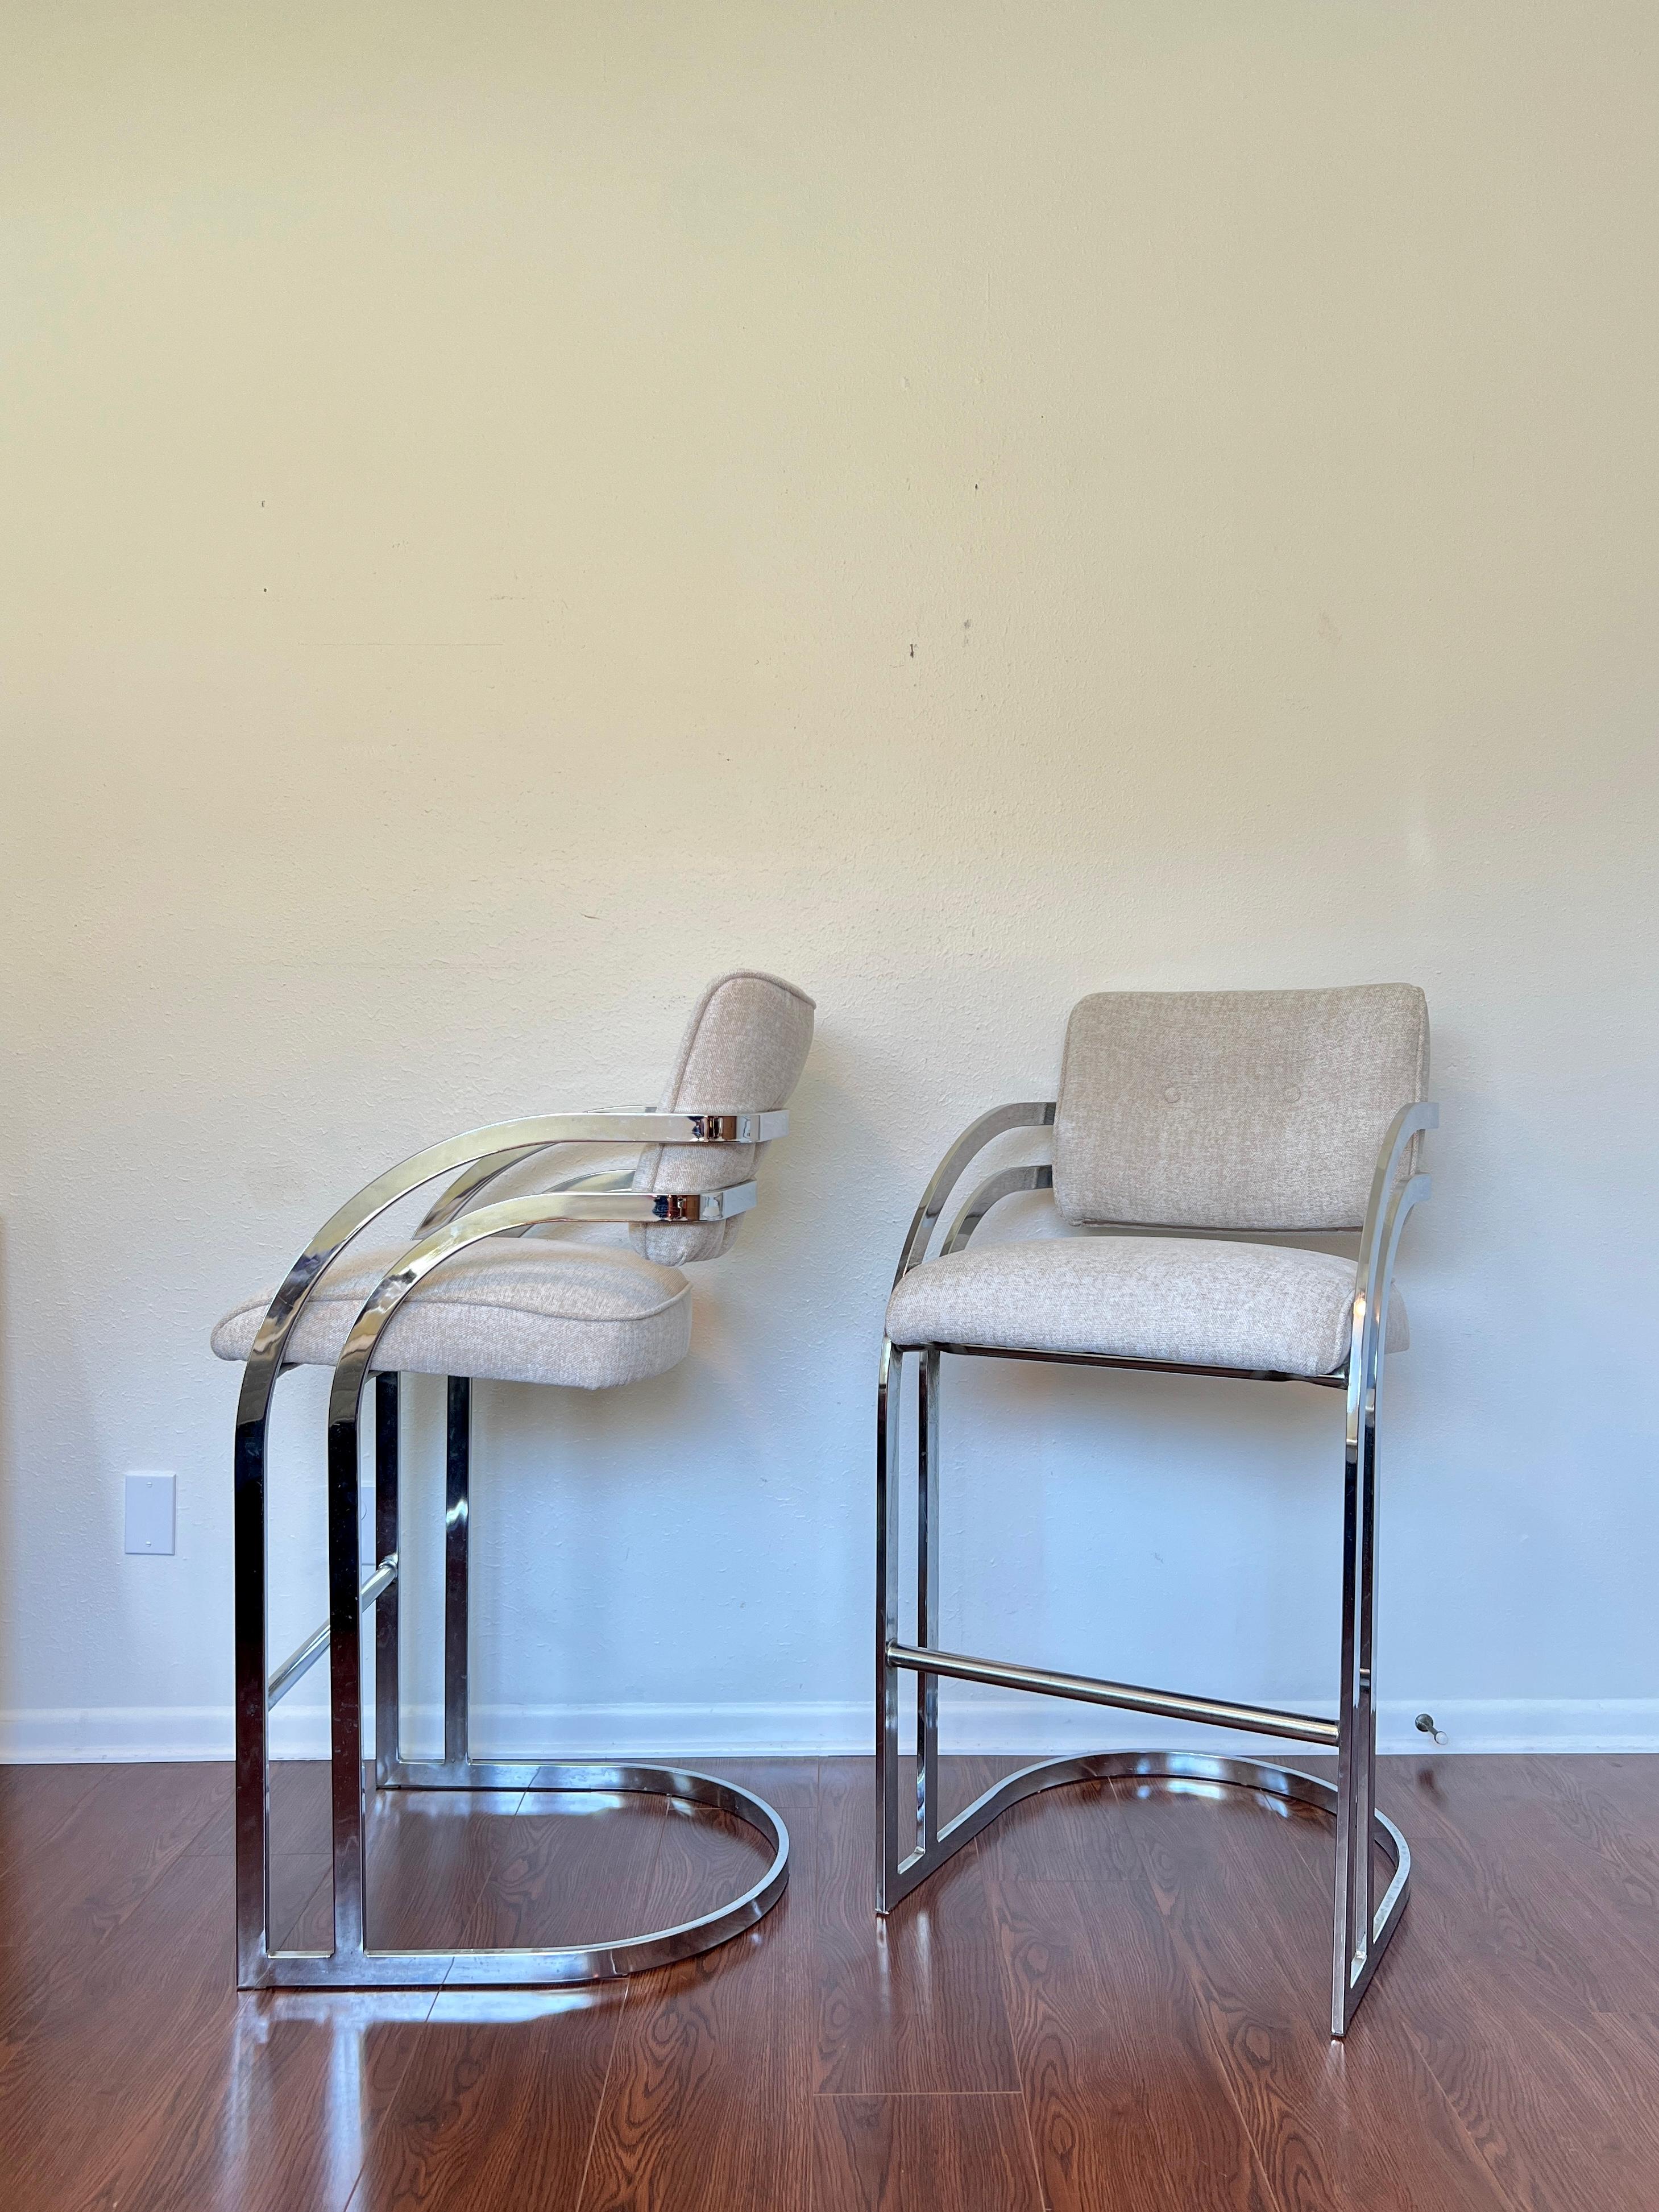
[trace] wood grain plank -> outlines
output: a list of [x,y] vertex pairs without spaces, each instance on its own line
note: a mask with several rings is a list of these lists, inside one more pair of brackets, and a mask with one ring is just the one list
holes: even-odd
[[1476,1930],[1485,1953],[1499,1960],[1529,1956],[1534,1969],[1596,2012],[1626,2014],[1653,2010],[1659,1982],[1659,1804],[1631,1790],[1618,1805],[1601,1788],[1602,1762],[1589,1759],[1469,1757],[1420,1764],[1413,1771],[1406,1799],[1431,1854],[1446,1848],[1458,1856],[1443,1874],[1479,1897],[1482,1908]]
[[[582,2202],[583,2211],[770,2212],[773,2207],[806,2205],[809,2185],[809,2041],[816,1809],[807,1790],[732,1768],[732,1777],[768,1792],[791,1830],[791,1887],[759,1925],[715,1951],[632,1982],[599,2120]],[[689,1808],[668,1822],[648,1907],[654,1925],[690,1917],[741,1891],[763,1870],[769,1855],[755,1831],[725,1816]]]
[[[568,2212],[579,2199],[616,2036],[628,2003],[629,1984],[615,1983],[562,1992],[442,1991],[421,2031],[410,2066],[375,2134],[353,2204],[356,2212],[418,2207],[469,2212],[511,2204],[516,2212]],[[632,1932],[651,1926],[649,1888],[665,1821],[659,1801],[638,1798],[618,1810],[595,1795],[531,1793],[526,1802],[541,1811],[486,1816],[489,1834],[441,1849],[429,1838],[404,1842],[403,1863],[425,1888],[416,1917],[445,1920],[450,1936],[490,1945]]]
[[19,1931],[21,1922],[3,1909],[7,1891],[7,1869],[22,1868],[36,1855],[48,1850],[77,1816],[85,1798],[106,1771],[97,1765],[0,1766],[0,1946],[11,1941]]
[[1052,2212],[1091,2212],[1105,2203],[1138,2212],[1276,2212],[1276,2207],[1225,2078],[1201,2030],[1189,1982],[1118,1808],[1097,1820],[1118,1878],[1083,1899],[1073,1884],[987,1874],[1008,1978],[1012,2020],[1038,2169]]
[[615,2035],[625,2007],[626,1988],[613,1984],[563,1992],[455,1991],[441,1993],[417,2035],[412,2057],[373,2134],[351,2212],[568,2212],[579,2197]]
[[1621,1815],[1588,1778],[1540,1774],[1568,1761],[1455,1761],[1422,1771],[1395,1816],[1410,1827],[1415,1856],[1413,1905],[1419,1938],[1401,1989],[1403,2027],[1510,2201],[1539,2211],[1566,2201],[1589,2212],[1636,2212],[1652,2204],[1659,2158],[1659,2056],[1650,1930],[1631,1923],[1652,1861],[1655,1804]]
[[[1411,1837],[1418,1864],[1413,1906],[1346,2046],[1324,2036],[1329,1828],[1242,1796],[1087,1785],[1034,1799],[998,1824],[882,1932],[873,1916],[873,1787],[870,1762],[827,1762],[820,1864],[817,1768],[732,1771],[781,1806],[796,1845],[790,1897],[750,1938],[648,1981],[567,1995],[236,1996],[228,1857],[216,1844],[225,1770],[180,1767],[0,1774],[0,1894],[15,1911],[0,1945],[0,2163],[6,2206],[314,2212],[398,2206],[842,2207],[1035,2204],[1036,2159],[1018,2155],[1029,2097],[1053,2210],[1263,2201],[1274,2212],[1652,2212],[1659,2045],[1650,1904],[1659,1869],[1659,1760],[1462,1759],[1384,1762],[1381,1797]],[[592,1908],[618,1928],[713,1897],[759,1856],[751,1837],[705,1816],[658,1811],[653,1895],[629,1895],[650,1855],[606,1850],[607,1814],[544,1808],[542,1830],[451,1801],[419,1825],[389,1807],[383,1869],[445,1927],[518,1932]],[[273,1864],[278,1911],[309,1932],[326,1885],[317,1854],[295,1849]],[[290,1831],[307,1840],[306,1777],[296,1775]],[[953,1776],[963,1796],[981,1779],[966,1761]]]
[[19,1982],[13,1953],[0,1958],[0,2007],[5,2014],[5,2065],[0,2074],[0,2165],[9,2200],[31,2207],[93,2202],[94,2176],[106,2160],[125,2156],[145,2126],[148,2111],[179,2062],[179,2051],[213,2005],[224,2003],[228,1955],[224,1885],[202,1883],[199,1867],[177,1862],[161,1874],[148,1895],[102,1942],[77,1943],[73,1919],[64,1919],[61,1943],[47,1939],[38,1956],[42,1970]]
[[457,1931],[457,1940],[468,1947],[508,1948],[579,1943],[639,1932],[634,1925],[613,1924],[606,1916],[644,1898],[650,1884],[669,1816],[663,1800],[639,1794],[529,1793],[509,1825],[500,1832],[482,1867],[482,1881],[476,1900]]
[[1387,2205],[1392,2212],[1476,2212],[1512,2205],[1424,2063],[1406,2024],[1411,2003],[1401,1988],[1401,1968],[1420,1937],[1409,1916],[1396,1936],[1346,2043],[1328,2039],[1329,1917],[1333,1846],[1328,1822],[1235,1790],[1166,1784],[1147,1788],[1137,1806],[1136,1841],[1191,1978],[1204,2030],[1230,2084],[1275,2195],[1283,2205]]
[[433,2002],[431,1991],[252,1996],[216,2014],[180,2049],[178,2063],[158,2081],[142,2127],[131,2130],[118,2157],[110,2161],[92,2202],[133,2212],[340,2212],[358,2179],[378,2123],[396,2096]]
[[1020,2099],[1013,2094],[994,2093],[961,2095],[822,2096],[813,2099],[811,2197],[811,2212],[1042,2212],[1043,2203]]
[[370,1945],[380,1948],[448,1950],[458,1947],[488,1883],[511,1863],[517,1845],[516,1814],[522,1792],[425,1791],[383,1790],[372,1796],[367,1830],[365,1924]]
[[101,1766],[68,1821],[48,1839],[20,1836],[20,1853],[0,1857],[0,1921],[16,1934],[68,1917],[74,1922],[79,1941],[95,1940],[119,1924],[161,1872],[189,1847],[220,1808],[217,1770],[192,1765]]
[[76,1979],[60,1981],[14,2067],[0,2076],[0,2155],[18,2204],[121,2207],[126,2212],[173,2212],[181,2206],[274,2212],[338,2212],[356,2180],[379,2101],[410,2054],[409,2030],[430,2005],[430,1996],[238,1997],[234,1990],[228,1869],[204,1882],[202,1863],[182,1855]]
[[[213,1814],[211,1778],[197,1766],[101,1767],[66,1824],[17,1858],[0,1857],[0,1916],[9,1929],[9,1942],[0,1948],[0,2055],[15,2047],[61,1998],[73,2007],[92,1959],[123,1927]],[[212,1877],[207,1886],[217,1901],[227,1893]]]
[[1006,2091],[1020,2087],[1008,2025],[1000,1948],[981,1873],[977,1843],[968,1845],[882,1923],[875,1914],[876,1826],[872,1765],[866,1761],[824,1761],[820,1767],[817,1880],[814,1920],[817,1992],[814,2087],[818,2092],[852,2094]]

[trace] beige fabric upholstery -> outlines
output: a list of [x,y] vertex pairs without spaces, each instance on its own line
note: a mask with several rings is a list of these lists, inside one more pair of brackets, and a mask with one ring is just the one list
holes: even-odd
[[[938,1343],[1097,1355],[1314,1376],[1333,1373],[1346,1360],[1356,1270],[1352,1260],[1313,1251],[1219,1240],[1109,1236],[975,1246],[916,1267],[896,1286],[888,1310],[887,1333],[896,1346]],[[1390,1304],[1385,1346],[1389,1352],[1404,1349],[1409,1340],[1405,1307],[1396,1293]]]
[[1397,1109],[1426,1095],[1429,1020],[1423,992],[1406,984],[1306,991],[1095,994],[1078,1003],[1068,1025],[1055,1127],[1053,1185],[1060,1211],[1073,1222],[1261,1229],[1357,1228],[1362,1225],[1378,1147]]
[[[813,1034],[814,1001],[775,975],[741,970],[719,978],[705,990],[689,1022],[661,1103],[661,1110],[695,1112],[750,1108],[768,1110],[786,1107],[803,1070]],[[641,1156],[635,1187],[677,1193],[702,1191],[745,1180],[752,1174],[761,1146],[730,1146],[653,1147]],[[716,1257],[729,1247],[741,1224],[738,1218],[713,1225],[633,1226],[630,1233],[636,1248],[653,1261],[671,1267]]]
[[[441,1264],[407,1298],[384,1330],[376,1352],[376,1369],[602,1389],[646,1379],[675,1366],[690,1348],[691,1289],[684,1276],[623,1248],[601,1249],[531,1238],[483,1243]],[[333,1366],[362,1303],[402,1255],[398,1248],[362,1255],[350,1249],[313,1292],[289,1340],[288,1363]],[[275,1287],[234,1308],[212,1332],[212,1350],[221,1359],[245,1361]]]

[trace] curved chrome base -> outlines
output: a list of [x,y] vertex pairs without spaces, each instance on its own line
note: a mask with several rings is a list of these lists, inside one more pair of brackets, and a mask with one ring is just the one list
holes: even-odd
[[[1341,1804],[1336,1784],[1267,1759],[1172,1751],[1124,1751],[1054,1758],[1018,1771],[994,1784],[939,1832],[931,1849],[918,1850],[900,1863],[896,1881],[890,1883],[884,1909],[889,1909],[939,1869],[943,1862],[1013,1806],[1048,1789],[1085,1781],[1146,1778],[1192,1785],[1237,1788],[1309,1808],[1339,1820]],[[1411,1861],[1408,1845],[1396,1824],[1373,1809],[1370,1837],[1394,1869],[1392,1877],[1353,1961],[1345,2012],[1351,2016],[1404,1911],[1409,1892]]]
[[[1340,1802],[1335,1784],[1270,1761],[1234,1756],[1164,1751],[1124,1751],[1054,1758],[1017,1771],[987,1790],[939,1832],[933,1852],[916,1852],[901,1863],[896,1894],[890,1893],[889,1907],[933,1873],[945,1858],[1017,1803],[1048,1789],[1090,1780],[1148,1778],[1234,1787],[1308,1806],[1335,1820]],[[1379,1812],[1373,1812],[1373,1844],[1383,1851],[1395,1872],[1376,1913],[1373,1949],[1378,1950],[1397,1919],[1408,1894],[1411,1865],[1408,1844],[1396,1825]]]
[[280,1988],[477,1987],[569,1986],[617,1978],[684,1960],[731,1940],[762,1920],[786,1892],[790,1840],[782,1818],[764,1801],[740,1786],[696,1771],[638,1764],[547,1763],[520,1768],[480,1762],[471,1774],[457,1774],[450,1765],[427,1769],[432,1778],[423,1782],[418,1763],[402,1768],[393,1786],[651,1795],[727,1814],[756,1830],[773,1850],[772,1861],[759,1879],[737,1898],[696,1917],[642,1934],[558,1948],[419,1952],[342,1948],[328,1953],[266,1953],[248,1986]]

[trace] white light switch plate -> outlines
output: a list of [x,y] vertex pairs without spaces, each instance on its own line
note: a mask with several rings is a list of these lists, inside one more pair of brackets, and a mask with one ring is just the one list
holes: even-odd
[[174,1554],[175,1483],[173,1473],[134,1473],[125,1476],[125,1550],[127,1554],[160,1556]]

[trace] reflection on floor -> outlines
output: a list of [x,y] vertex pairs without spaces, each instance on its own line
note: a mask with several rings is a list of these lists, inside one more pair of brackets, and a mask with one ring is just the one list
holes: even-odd
[[[652,2207],[654,2212],[1651,2212],[1659,2188],[1659,1759],[1448,1759],[1385,1762],[1382,1798],[1413,1845],[1413,1903],[1346,2046],[1324,2036],[1328,1830],[1244,1796],[1081,1785],[1018,1807],[879,1929],[872,1912],[872,1778],[864,1761],[720,1763],[781,1810],[793,1837],[791,1890],[760,1929],[698,1961],[598,1990],[239,1997],[232,1986],[229,1774],[227,1766],[0,1768],[0,2168],[8,2206],[179,2212]],[[752,1831],[656,1801],[483,1796],[405,1797],[376,1809],[368,1905],[371,1939],[408,1945],[552,1943],[622,1934],[703,1909],[765,1863]],[[289,1943],[327,1944],[326,1775],[291,1766],[277,1771],[273,1892]],[[959,1802],[1009,1763],[951,1761]]]

